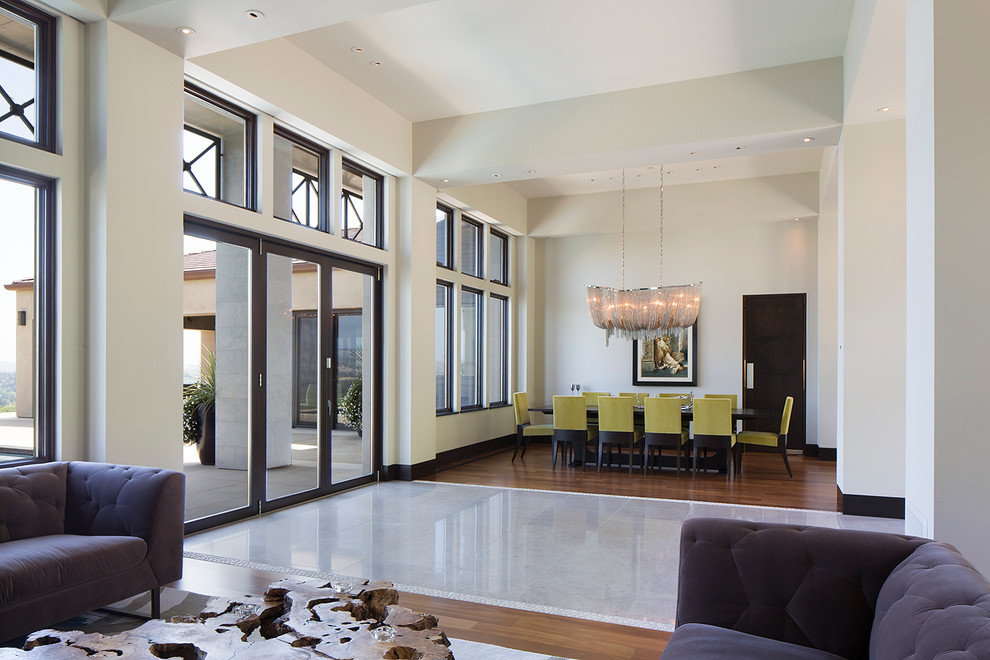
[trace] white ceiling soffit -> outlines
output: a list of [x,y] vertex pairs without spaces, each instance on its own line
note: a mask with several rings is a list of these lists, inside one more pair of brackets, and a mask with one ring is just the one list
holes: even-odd
[[903,0],[861,0],[856,4],[849,30],[849,39],[844,60],[846,64],[846,90],[844,123],[851,124],[905,118],[906,53],[905,48],[905,4]]
[[291,41],[414,122],[616,91],[839,56],[843,54],[853,0],[619,0],[612,2],[561,0],[438,0],[388,12],[378,12],[290,37]]
[[[111,0],[111,19],[147,39],[177,54],[189,58],[294,34],[320,26],[327,26],[364,17],[381,12],[388,12],[422,3],[429,0],[367,0],[345,2],[322,0]],[[181,26],[193,27],[195,34],[188,36],[179,35],[175,30]],[[255,10],[265,14],[262,20],[251,19],[244,14],[248,10]]]
[[[679,162],[665,167],[664,186],[754,178],[764,178],[803,172],[818,172],[822,161],[823,147],[780,152],[754,154],[714,160],[702,159],[689,162]],[[621,190],[621,169],[597,172],[537,178],[515,181],[505,184],[527,199],[567,196]],[[644,168],[631,168],[626,171],[626,189],[655,188],[659,185],[658,167],[648,166]]]

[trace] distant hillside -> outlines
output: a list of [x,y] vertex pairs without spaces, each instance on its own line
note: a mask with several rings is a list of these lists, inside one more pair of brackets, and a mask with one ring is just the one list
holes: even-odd
[[15,378],[15,374],[11,372],[0,372],[0,408],[14,404],[16,399]]

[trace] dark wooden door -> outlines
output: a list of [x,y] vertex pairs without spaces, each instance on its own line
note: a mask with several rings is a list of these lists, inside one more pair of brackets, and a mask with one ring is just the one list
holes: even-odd
[[804,450],[806,434],[806,293],[793,294],[751,295],[743,296],[743,407],[767,409],[773,412],[769,418],[746,422],[746,429],[778,432],[784,401],[787,396],[795,397],[788,436],[788,449]]

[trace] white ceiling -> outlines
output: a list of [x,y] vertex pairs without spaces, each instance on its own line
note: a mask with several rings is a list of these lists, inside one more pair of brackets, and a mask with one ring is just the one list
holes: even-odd
[[[413,122],[479,113],[843,56],[855,0],[497,0],[350,0],[110,0],[112,19],[166,48],[190,58],[275,38],[285,38]],[[811,145],[744,151],[722,159],[693,162],[689,156],[667,164],[672,184],[818,171],[823,147],[838,142],[839,131],[833,131]],[[599,165],[581,166],[588,171],[560,176],[520,175],[503,179],[525,198],[604,191],[618,188],[616,162],[602,160]],[[196,34],[182,38],[174,29],[182,24],[195,28]],[[262,10],[266,17],[259,21],[245,18],[246,9]],[[472,172],[459,185],[481,181]],[[764,144],[776,146],[772,136],[763,136]],[[793,144],[793,134],[779,142]]]

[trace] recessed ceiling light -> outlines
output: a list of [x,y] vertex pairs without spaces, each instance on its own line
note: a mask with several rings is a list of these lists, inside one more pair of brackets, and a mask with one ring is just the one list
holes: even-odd
[[665,172],[666,175],[670,175],[671,174],[671,170],[670,172],[669,170]]
[[382,62],[380,61],[372,61],[370,64],[370,66],[375,67],[380,67],[382,66]]
[[445,183],[449,183],[449,179],[444,179],[443,182]]
[[185,36],[190,36],[196,33],[193,28],[185,26],[181,26],[176,28],[177,32]]
[[696,168],[696,170],[694,171],[699,172],[703,170],[700,168]]
[[526,171],[528,172],[526,173],[531,174],[535,174],[535,170],[531,169]]
[[363,48],[356,46],[351,48],[351,52],[358,54],[363,53]]
[[814,141],[816,139],[813,137],[806,137],[801,140],[805,143],[809,143]]
[[887,112],[891,111],[892,108],[889,106],[885,106],[877,109],[878,112]]
[[245,17],[251,20],[260,20],[265,18],[265,14],[258,10],[251,9],[244,12]]
[[714,169],[718,169],[721,167],[718,165],[713,165],[712,168]]
[[596,182],[597,179],[593,178],[589,179],[590,182]]
[[745,148],[745,146],[744,145],[740,145],[735,147],[736,150],[741,150]]
[[797,217],[796,218],[795,216],[794,221],[798,221],[801,219]]
[[500,174],[498,173],[494,173],[490,176],[492,176],[492,178],[500,178]]
[[700,152],[696,151],[691,151],[693,152],[689,152],[691,156],[692,155],[696,155]]

